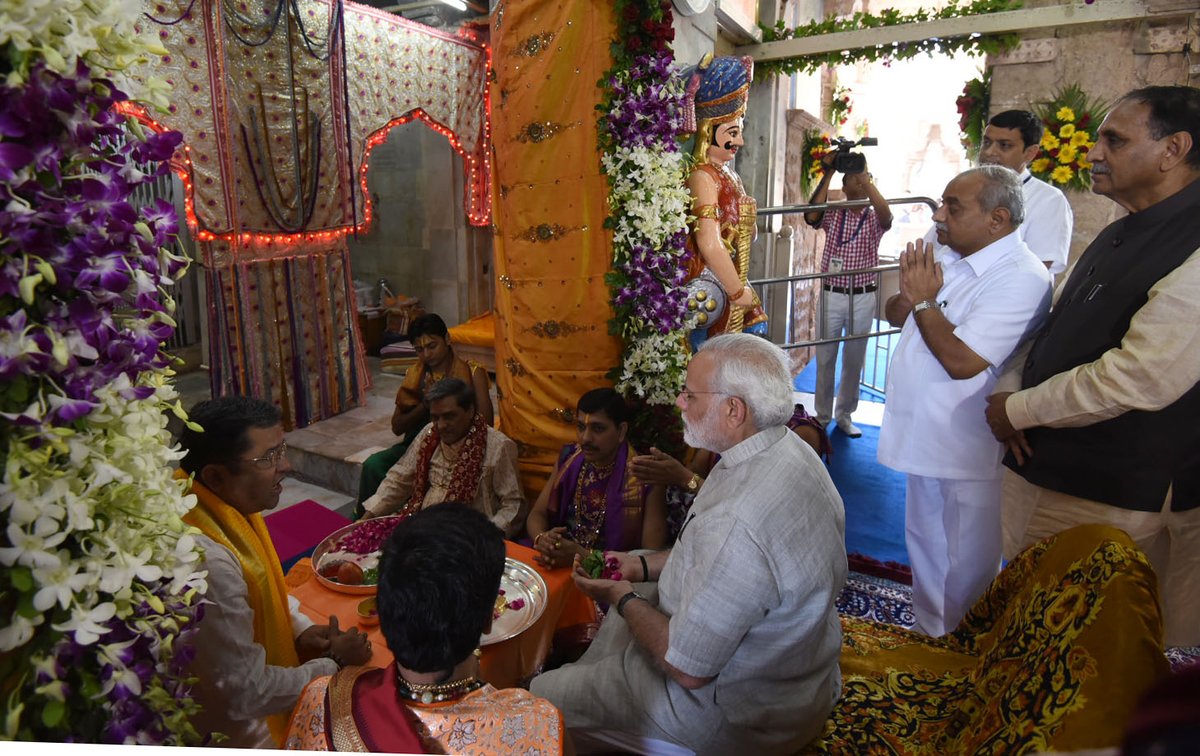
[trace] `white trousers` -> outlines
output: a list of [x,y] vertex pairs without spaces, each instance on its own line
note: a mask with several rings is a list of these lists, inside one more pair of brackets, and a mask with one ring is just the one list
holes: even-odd
[[[868,333],[872,330],[877,307],[877,294],[873,292],[852,295],[833,292],[822,289],[821,293],[820,324],[819,338],[823,339]],[[843,342],[843,363],[837,394],[837,419],[849,421],[858,404],[860,379],[867,349],[867,339],[863,338]],[[834,376],[839,344],[816,345],[817,375],[815,397],[816,418],[823,424],[828,424],[833,417]]]
[[983,594],[1000,569],[1002,541],[1000,506],[1001,480],[952,480],[911,475],[907,476],[905,523],[906,543],[913,573],[913,604],[917,630],[936,637],[954,630],[969,609]]

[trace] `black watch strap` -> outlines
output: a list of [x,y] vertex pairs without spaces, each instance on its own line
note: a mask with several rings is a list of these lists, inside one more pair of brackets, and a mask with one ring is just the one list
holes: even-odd
[[646,597],[635,591],[630,591],[620,598],[616,605],[616,610],[619,616],[624,617],[624,610],[627,603],[632,600],[637,599],[647,601]]

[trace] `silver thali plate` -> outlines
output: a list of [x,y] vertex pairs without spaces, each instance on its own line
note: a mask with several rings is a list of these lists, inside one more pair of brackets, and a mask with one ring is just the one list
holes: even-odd
[[480,645],[485,646],[511,639],[535,624],[545,610],[548,600],[547,587],[543,579],[533,567],[512,558],[507,558],[501,581],[501,589],[505,591],[504,596],[507,603],[519,598],[525,600],[525,605],[519,609],[508,609],[493,621],[491,631],[482,636]]
[[[314,574],[319,583],[331,590],[352,595],[375,595],[378,587],[374,584],[364,585],[348,585],[323,577],[319,572],[328,553],[335,550],[334,546],[346,535],[368,521],[361,520],[338,529],[322,540],[314,550],[311,558]],[[373,522],[381,522],[394,519],[398,521],[403,518],[394,515],[377,518]]]

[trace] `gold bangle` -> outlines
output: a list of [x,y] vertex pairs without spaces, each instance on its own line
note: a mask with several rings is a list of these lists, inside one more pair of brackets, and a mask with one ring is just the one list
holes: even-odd
[[743,284],[735,294],[730,299],[731,303],[735,301],[741,297],[745,293],[746,286]]

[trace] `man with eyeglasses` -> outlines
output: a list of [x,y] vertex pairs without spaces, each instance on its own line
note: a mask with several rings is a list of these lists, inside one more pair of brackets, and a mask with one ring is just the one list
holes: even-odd
[[336,672],[340,666],[365,663],[371,656],[370,641],[355,628],[343,633],[336,624],[316,625],[299,611],[299,603],[286,592],[282,569],[261,514],[278,506],[283,477],[289,470],[279,411],[264,401],[243,397],[226,397],[198,403],[190,412],[190,420],[204,430],[184,429],[178,441],[185,452],[178,477],[192,477],[190,490],[198,504],[183,518],[202,532],[196,539],[204,550],[208,581],[207,599],[195,639],[196,658],[191,669],[198,679],[193,694],[204,708],[193,721],[198,731],[222,736],[219,745],[238,747],[280,747],[290,712],[309,680]]
[[671,550],[642,555],[609,551],[618,562],[619,580],[591,579],[576,560],[575,583],[589,596],[612,607],[592,645],[578,663],[535,677],[529,690],[559,706],[580,750],[595,746],[646,753],[658,741],[668,741],[702,753],[794,753],[819,736],[842,687],[838,660],[842,641],[835,601],[846,577],[842,500],[815,452],[785,426],[793,411],[791,374],[784,352],[770,342],[749,334],[725,334],[706,341],[689,363],[685,386],[678,399],[689,445],[721,453],[721,459],[699,491],[676,543]]

